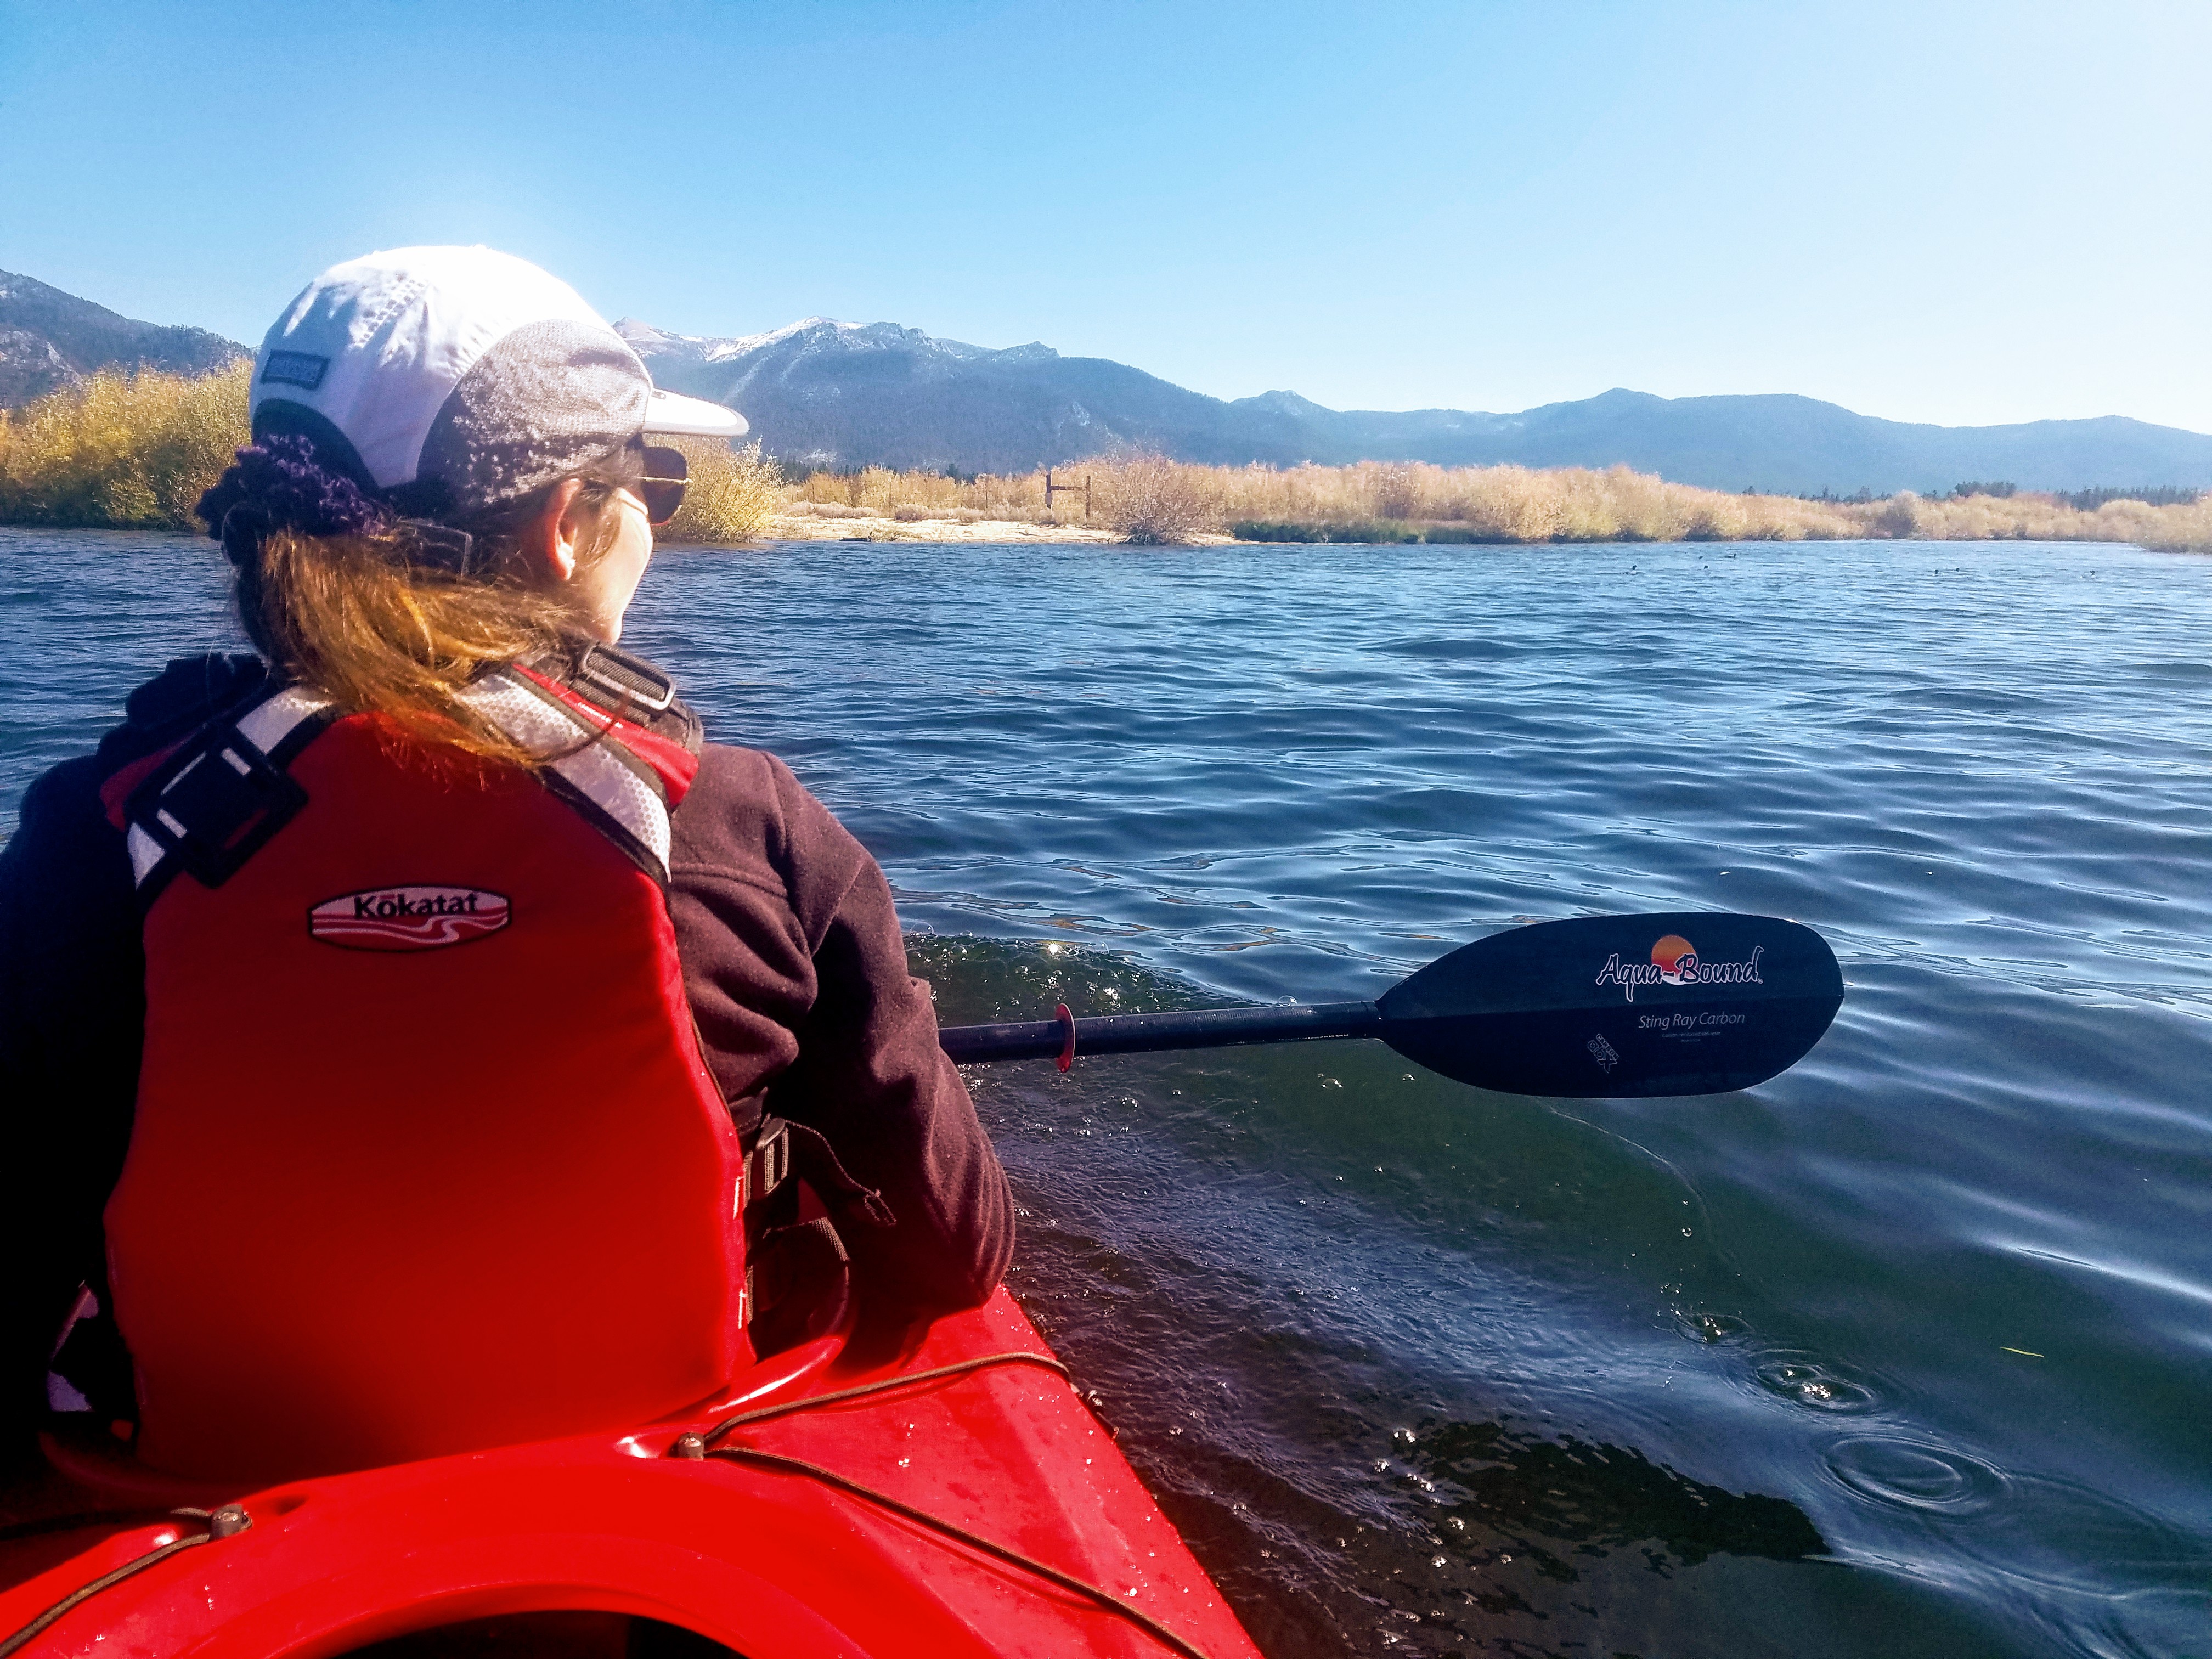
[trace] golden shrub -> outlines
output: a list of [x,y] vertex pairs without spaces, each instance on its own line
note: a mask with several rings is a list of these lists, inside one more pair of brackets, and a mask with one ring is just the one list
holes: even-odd
[[[2212,499],[2177,506],[2114,500],[2087,513],[2039,492],[1927,500],[1907,491],[1880,501],[1845,502],[1720,492],[1674,483],[1626,468],[1447,467],[1420,462],[1210,467],[1138,454],[1057,467],[1059,483],[1091,480],[1098,520],[1134,540],[1182,541],[1243,521],[1322,527],[1394,525],[1403,536],[1443,526],[1454,539],[1511,543],[1864,537],[1970,539],[2104,540],[2212,551]],[[204,378],[107,370],[0,418],[0,522],[194,529],[191,507],[246,441],[250,364],[244,361]],[[1042,472],[957,479],[934,470],[817,472],[788,485],[757,442],[739,450],[713,440],[682,439],[693,480],[683,510],[661,532],[666,540],[726,544],[757,537],[779,511],[909,520],[922,516],[1055,523],[1081,514],[1065,495],[1047,505]]]
[[[1154,501],[1171,490],[1182,537],[1245,521],[1323,527],[1384,524],[1449,527],[1454,538],[1503,543],[1710,539],[1814,540],[1853,538],[2130,541],[2159,547],[2212,547],[2212,505],[2160,507],[2120,500],[2085,513],[2040,493],[1931,501],[1909,493],[1863,503],[1731,493],[1675,483],[1620,465],[1606,468],[1447,467],[1425,463],[1207,466],[1147,457],[1097,459],[1055,470],[1061,482],[1091,477],[1101,523],[1130,523],[1139,495]],[[904,506],[924,507],[932,517],[951,514],[1018,521],[1069,521],[1067,497],[1045,510],[1042,472],[956,481],[934,471],[897,473],[878,468],[851,474],[814,473],[786,490],[792,502],[890,517]]]
[[2212,552],[2212,495],[2208,495],[2192,504],[2149,507],[2139,502],[2110,502],[2098,509],[2097,517],[2102,520],[2109,516],[2113,531],[2111,539],[2130,541],[2149,547],[2170,550]]
[[252,361],[242,359],[227,369],[197,378],[156,371],[101,370],[77,386],[55,391],[0,420],[0,519],[16,523],[194,529],[193,506],[248,440],[246,414]]
[[683,504],[673,519],[655,532],[659,540],[726,546],[757,538],[783,505],[783,478],[775,463],[763,457],[758,440],[741,447],[712,438],[660,438],[654,441],[680,449],[686,457],[690,479]]
[[1208,488],[1210,469],[1188,466],[1158,455],[1139,455],[1091,468],[1091,482],[1097,492],[1097,509],[1103,521],[1133,544],[1181,544],[1221,525],[1218,493]]

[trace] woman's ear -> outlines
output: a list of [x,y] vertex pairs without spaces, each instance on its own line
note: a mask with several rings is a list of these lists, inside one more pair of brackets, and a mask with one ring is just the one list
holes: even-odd
[[551,582],[564,583],[574,579],[577,568],[579,547],[589,526],[577,503],[582,487],[581,481],[571,478],[556,484],[542,512],[526,526],[521,533],[522,550],[529,568]]

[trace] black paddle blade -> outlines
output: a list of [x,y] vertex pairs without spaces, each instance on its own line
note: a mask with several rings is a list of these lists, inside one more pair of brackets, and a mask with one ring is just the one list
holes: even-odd
[[1380,1000],[1381,1036],[1404,1056],[1455,1079],[1498,1092],[1570,1097],[1636,1097],[1717,1093],[1753,1086],[1795,1064],[1823,1035],[1844,1000],[1840,967],[1824,940],[1807,927],[1775,918],[1727,913],[1678,912],[1572,919],[1527,926],[1470,943],[1405,980]]

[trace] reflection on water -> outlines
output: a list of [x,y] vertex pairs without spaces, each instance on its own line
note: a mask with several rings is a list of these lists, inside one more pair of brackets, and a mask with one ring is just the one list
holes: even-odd
[[[2118,548],[1750,545],[1708,565],[1691,549],[1224,549],[1191,552],[821,546],[664,556],[642,593],[629,642],[673,668],[715,736],[781,752],[885,862],[945,1020],[1365,996],[1466,939],[1528,920],[1606,910],[1711,907],[1789,915],[1821,930],[1844,961],[1849,1000],[1808,1059],[1755,1091],[1690,1101],[1547,1103],[1486,1095],[1421,1075],[1378,1045],[1346,1043],[975,1069],[971,1079],[1026,1208],[1015,1287],[1108,1407],[1127,1447],[1269,1652],[1876,1656],[2191,1653],[2212,1628],[2212,563]],[[2,532],[0,809],[40,766],[90,742],[130,685],[170,651],[218,636],[217,559],[181,539]]]
[[[1407,1449],[1398,1479],[1435,1499],[1442,1513],[1440,1539],[1479,1566],[1497,1563],[1514,1547],[1527,1553],[1536,1572],[1565,1584],[1578,1581],[1572,1557],[1601,1559],[1613,1551],[1640,1545],[1654,1571],[1698,1565],[1716,1553],[1794,1562],[1823,1553],[1825,1546],[1803,1511],[1783,1498],[1733,1493],[1691,1480],[1631,1449],[1519,1436],[1497,1423],[1431,1425],[1395,1434]],[[1471,1528],[1495,1534],[1493,1540],[1478,1547],[1469,1540]]]

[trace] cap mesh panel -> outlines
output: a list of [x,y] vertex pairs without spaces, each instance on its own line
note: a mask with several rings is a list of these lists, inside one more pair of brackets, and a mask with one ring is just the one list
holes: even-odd
[[567,320],[547,320],[517,328],[498,342],[463,375],[441,409],[424,441],[416,487],[444,514],[467,514],[505,503],[584,468],[623,445],[641,429],[652,384],[638,356],[612,331]]

